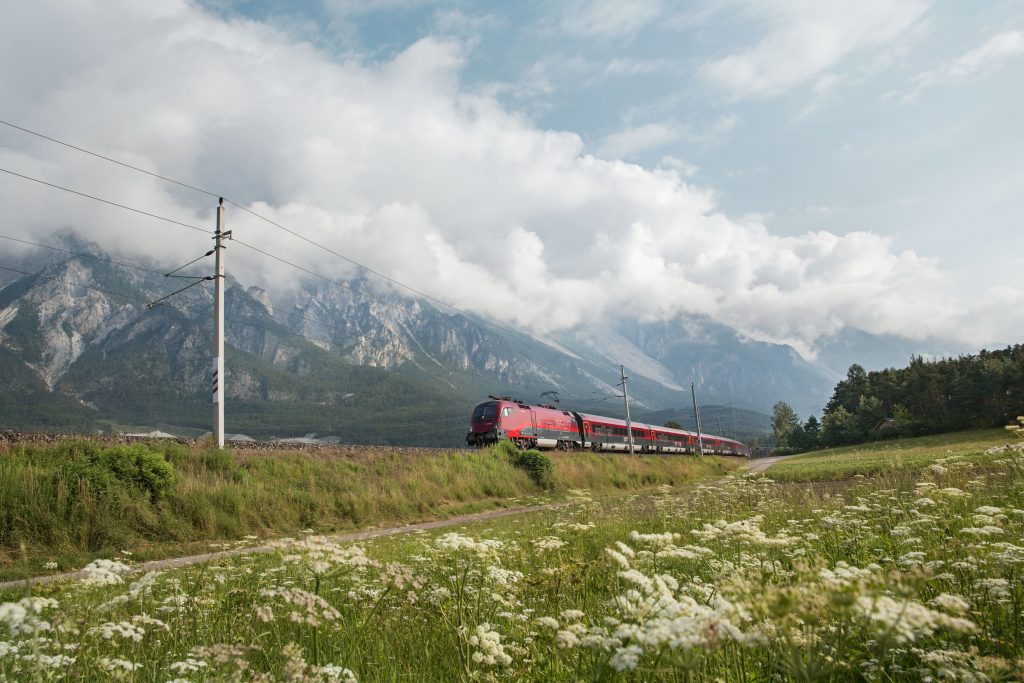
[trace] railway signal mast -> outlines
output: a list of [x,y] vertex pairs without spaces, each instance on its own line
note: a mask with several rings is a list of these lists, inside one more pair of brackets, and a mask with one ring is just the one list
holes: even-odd
[[698,441],[699,455],[704,456],[703,444],[701,432],[701,422],[698,404],[697,403],[695,393],[695,386],[693,382],[691,382],[691,392],[693,401]]
[[[224,296],[225,271],[222,252],[226,247],[223,243],[224,238],[231,239],[231,231],[224,231],[225,219],[224,199],[220,197],[217,209],[216,219],[215,244],[214,248],[186,264],[164,274],[165,277],[191,279],[192,283],[158,299],[145,304],[147,309],[151,309],[182,292],[207,281],[215,280],[215,300],[214,304],[215,330],[215,341],[214,345],[212,395],[214,407],[214,435],[218,448],[223,448],[225,440],[224,429]],[[199,276],[179,275],[175,274],[209,255],[215,255],[215,274],[211,276]]]
[[223,232],[225,211],[224,199],[220,197],[217,209],[215,240],[215,353],[213,373],[214,432],[218,448],[223,448],[225,439],[224,432],[224,393],[223,389],[224,375],[224,288],[225,280],[222,253],[225,248],[222,242],[224,235],[230,236],[230,232]]
[[627,382],[628,378],[624,373],[624,366],[620,365],[621,380],[621,384],[623,391],[623,395],[625,407],[626,427],[628,437],[629,449],[630,454],[634,454],[634,442],[628,402]]

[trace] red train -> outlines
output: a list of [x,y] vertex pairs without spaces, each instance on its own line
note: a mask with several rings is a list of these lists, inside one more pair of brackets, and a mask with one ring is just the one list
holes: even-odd
[[[473,412],[466,441],[470,446],[481,447],[507,438],[521,448],[554,448],[566,450],[629,451],[629,441],[625,420],[562,410],[552,406],[530,405],[505,397],[493,397],[476,406]],[[634,422],[632,426],[635,453],[695,453],[699,451],[697,433]],[[749,448],[740,442],[715,435],[701,434],[704,454],[715,454],[749,456]]]

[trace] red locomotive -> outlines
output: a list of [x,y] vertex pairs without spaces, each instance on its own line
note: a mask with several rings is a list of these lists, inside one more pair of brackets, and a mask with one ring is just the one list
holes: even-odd
[[[619,419],[562,410],[554,406],[531,405],[506,397],[493,397],[477,406],[473,412],[466,441],[470,446],[481,447],[507,438],[521,448],[555,448],[564,450],[629,451],[629,441],[626,422]],[[694,453],[699,451],[698,435],[694,432],[632,422],[634,453]],[[700,434],[704,453],[749,456],[749,448],[740,442],[715,435]]]

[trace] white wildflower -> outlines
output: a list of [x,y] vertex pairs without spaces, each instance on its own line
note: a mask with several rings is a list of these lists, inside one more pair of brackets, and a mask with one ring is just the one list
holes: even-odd
[[98,559],[85,566],[81,571],[84,575],[82,583],[93,586],[118,584],[123,582],[122,575],[131,571],[131,567],[116,560]]
[[568,630],[559,630],[556,635],[556,643],[558,647],[567,649],[577,647],[580,645],[580,639],[576,634]]
[[537,550],[545,552],[557,550],[566,545],[566,542],[556,536],[545,536],[540,538],[533,540],[532,544]]
[[119,638],[136,642],[141,642],[145,634],[145,629],[130,622],[124,621],[119,622],[106,622],[90,630],[91,633],[98,633],[104,640],[111,640]]
[[969,611],[970,607],[969,603],[959,596],[947,593],[942,593],[931,600],[930,603],[950,613],[959,615],[964,614]]
[[112,658],[104,657],[99,659],[100,666],[105,670],[111,673],[115,673],[126,672],[130,673],[143,668],[143,664],[117,658]]
[[178,674],[184,674],[197,672],[208,667],[208,663],[203,660],[189,657],[184,660],[174,662],[169,665],[169,668]]
[[615,670],[620,672],[628,670],[635,670],[639,661],[639,657],[643,654],[643,649],[637,645],[629,645],[617,649],[609,663]]
[[512,660],[510,656],[506,654],[502,645],[500,634],[491,628],[490,623],[484,623],[477,626],[473,635],[468,639],[469,645],[477,649],[472,656],[473,661],[491,666],[511,664]]
[[456,551],[466,550],[481,556],[494,556],[503,548],[504,543],[495,539],[476,539],[453,532],[443,535],[435,540],[435,545],[439,550]]
[[963,618],[950,616],[931,609],[915,601],[909,600],[898,600],[885,596],[876,597],[860,596],[856,602],[857,609],[869,619],[879,624],[880,628],[898,643],[909,643],[920,637],[928,637],[941,628],[955,632],[970,633],[977,630],[977,626],[972,622]]

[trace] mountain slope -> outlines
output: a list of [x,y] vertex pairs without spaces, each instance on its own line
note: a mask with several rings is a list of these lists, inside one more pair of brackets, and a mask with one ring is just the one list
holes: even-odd
[[[619,416],[619,364],[626,365],[634,410],[689,410],[691,381],[697,385],[699,399],[765,412],[781,398],[803,411],[824,402],[833,381],[786,347],[743,341],[730,329],[698,318],[653,324],[616,323],[583,327],[548,340],[538,340],[480,320],[381,291],[360,278],[338,285],[306,282],[280,289],[276,297],[228,278],[226,290],[226,404],[228,431],[260,437],[330,434],[346,441],[461,444],[469,408],[488,394],[508,394],[536,403],[544,392],[557,391],[563,406]],[[17,369],[21,396],[46,396],[22,410],[0,412],[0,423],[22,425],[36,416],[66,414],[66,426],[148,425],[197,431],[209,427],[212,294],[208,285],[194,287],[150,311],[144,304],[178,287],[155,271],[116,264],[101,249],[71,237],[67,248],[86,255],[29,254],[24,263],[40,276],[16,278],[0,289],[0,360]],[[0,391],[10,400],[14,388]]]

